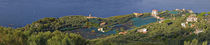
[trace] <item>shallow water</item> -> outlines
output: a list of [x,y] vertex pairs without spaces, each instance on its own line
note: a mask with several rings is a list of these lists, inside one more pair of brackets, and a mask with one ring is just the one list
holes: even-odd
[[148,24],[154,22],[158,21],[157,20],[157,19],[151,16],[147,16],[149,17],[145,17],[139,18],[141,17],[135,18],[130,19],[133,21],[133,25],[135,25],[137,27]]
[[134,12],[151,12],[152,9],[165,10],[170,10],[178,8],[182,9],[183,8],[188,9],[192,9],[196,12],[203,12],[210,11],[210,0],[0,0],[0,25],[7,26],[9,25],[7,24],[12,24],[24,26],[26,24],[31,24],[32,22],[45,17],[58,17],[74,15],[82,15],[86,16],[90,13],[94,15],[92,16],[103,17],[107,17],[121,15],[130,14]]

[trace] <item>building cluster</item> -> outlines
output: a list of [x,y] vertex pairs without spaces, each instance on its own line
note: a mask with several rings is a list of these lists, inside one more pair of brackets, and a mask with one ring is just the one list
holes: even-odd
[[[181,26],[185,28],[188,27],[194,28],[195,26],[194,22],[197,22],[198,20],[197,16],[195,15],[197,14],[193,14],[195,13],[191,10],[179,9],[175,9],[175,11],[172,11],[168,13],[175,15],[173,14],[179,14],[179,12],[183,12],[190,13],[190,15],[186,18],[186,22],[185,23],[181,23]],[[151,13],[153,17],[154,17],[161,20],[161,21],[158,22],[160,23],[164,22],[165,19],[158,16],[159,15],[161,14],[158,14],[158,10],[154,9],[156,10],[152,10],[152,13]],[[198,28],[195,28],[197,29],[193,32],[196,34],[201,33],[199,32],[203,32],[203,30]],[[147,31],[147,29],[143,28],[145,29],[140,29],[136,32],[141,32],[146,33]],[[184,14],[182,14],[182,16],[187,16]],[[177,11],[178,11],[178,12],[177,13]],[[175,20],[175,19],[174,18],[174,20]]]
[[187,26],[185,25],[190,25],[188,26],[192,27],[196,26],[191,22],[197,22],[198,19],[195,14],[190,14],[192,15],[188,16],[185,23],[181,23],[182,26],[185,27]]
[[197,19],[196,14],[193,14],[191,15],[187,18],[187,22],[197,22],[198,17]]
[[[181,23],[181,26],[185,28],[187,27],[191,27],[192,28],[196,26],[192,23],[190,22],[197,22],[198,18],[197,18],[195,13],[194,15],[192,10],[179,9],[177,9],[174,11],[169,12],[170,14],[174,14],[174,15],[179,13],[180,12],[186,12],[192,14],[186,18],[186,22],[185,23]],[[167,20],[163,17],[158,16],[160,15],[158,11],[159,10],[154,9],[153,11],[152,9],[151,16],[152,16],[156,18],[162,20],[160,21],[158,22],[161,23],[165,20]],[[139,29],[135,32],[144,33],[144,34],[147,33],[148,29],[144,28],[140,29]],[[197,33],[203,32],[203,30],[201,29],[195,29],[197,30],[193,33],[199,34]],[[136,16],[134,17],[138,17],[144,14],[141,13],[132,13]],[[98,31],[103,32],[105,32],[103,28],[98,28]],[[93,17],[90,13],[88,17],[87,15],[87,18],[96,18],[98,17]],[[120,32],[118,33],[124,35],[127,34],[126,30],[125,32]],[[101,22],[100,25],[101,26],[105,25],[107,23],[105,22]],[[184,14],[182,14],[182,16],[187,16]]]
[[185,12],[187,10],[185,9],[175,9],[175,11]]
[[190,11],[188,12],[192,14],[190,15],[186,18],[186,22],[185,23],[181,23],[181,26],[185,28],[188,27],[197,29],[192,33],[198,34],[204,31],[202,30],[204,29],[196,28],[196,27],[194,23],[194,22],[198,22],[198,18],[197,18],[195,13],[194,15],[192,10],[188,10]]

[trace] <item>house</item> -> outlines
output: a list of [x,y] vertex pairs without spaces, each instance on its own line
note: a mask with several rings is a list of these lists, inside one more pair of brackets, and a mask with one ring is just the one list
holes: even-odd
[[147,33],[147,29],[145,28],[137,30],[137,32],[144,33],[144,34]]
[[136,12],[132,13],[137,17],[143,15],[142,13],[134,13]]
[[186,27],[186,24],[185,23],[181,23],[182,28],[183,27]]
[[191,15],[187,18],[187,22],[197,22],[197,18],[198,19],[194,13],[193,15]]
[[119,34],[120,34],[124,35],[128,33],[126,32],[120,32]]
[[182,11],[179,9],[174,9],[177,11]]
[[187,10],[183,8],[182,10],[184,11]]
[[158,19],[163,20],[166,18],[162,17]]
[[191,10],[186,10],[190,13],[195,13]]
[[184,9],[175,9],[175,11],[183,12],[187,11]]
[[152,14],[153,16],[157,16],[158,14],[158,10],[154,9],[153,11],[152,9]]
[[90,15],[86,18],[98,18],[96,17],[92,17],[92,14],[88,14]]
[[101,24],[100,22],[100,26],[102,26],[106,24],[106,22],[102,22]]
[[102,32],[106,32],[102,29],[104,28],[98,28],[98,31]]
[[182,12],[186,12],[186,8],[185,10],[183,7]]
[[187,16],[184,14],[182,14],[182,16]]
[[191,24],[192,29],[195,25],[193,24]]
[[158,19],[160,19],[160,17],[158,16],[155,17]]
[[204,31],[201,29],[197,29],[193,32],[196,34],[198,34],[202,32]]

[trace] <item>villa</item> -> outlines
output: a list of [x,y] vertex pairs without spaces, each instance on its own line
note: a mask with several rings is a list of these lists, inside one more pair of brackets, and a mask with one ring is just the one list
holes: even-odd
[[158,19],[163,20],[166,18],[162,17]]
[[187,22],[197,22],[197,18],[198,19],[194,13],[193,15],[191,15],[187,18]]
[[186,10],[190,13],[195,13],[191,10]]
[[152,9],[152,16],[155,16],[155,18],[158,14],[158,10],[154,9],[153,11]]
[[181,23],[182,27],[186,27],[186,24],[185,23]]
[[137,30],[137,32],[144,33],[144,34],[147,33],[148,30],[145,28]]
[[184,11],[187,9],[182,9]]
[[102,29],[104,28],[98,28],[98,31],[102,32],[106,32]]

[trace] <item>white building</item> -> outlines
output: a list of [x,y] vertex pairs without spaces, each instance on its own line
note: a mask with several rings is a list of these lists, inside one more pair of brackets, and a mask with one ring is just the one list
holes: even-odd
[[187,22],[197,22],[197,18],[198,19],[194,13],[193,15],[191,15],[187,18]]
[[152,14],[153,16],[157,16],[158,14],[158,10],[154,9],[153,11],[152,9]]
[[186,10],[190,13],[195,13],[191,10]]
[[105,32],[103,29],[104,28],[98,28],[98,31]]
[[204,31],[201,29],[195,29],[197,30],[193,32],[196,34],[198,34]]
[[184,11],[187,10],[183,8],[182,10]]
[[182,11],[179,9],[174,9],[177,11]]
[[186,27],[186,24],[185,23],[181,23],[182,27]]
[[143,33],[147,33],[147,29],[145,28],[137,30],[137,32]]

